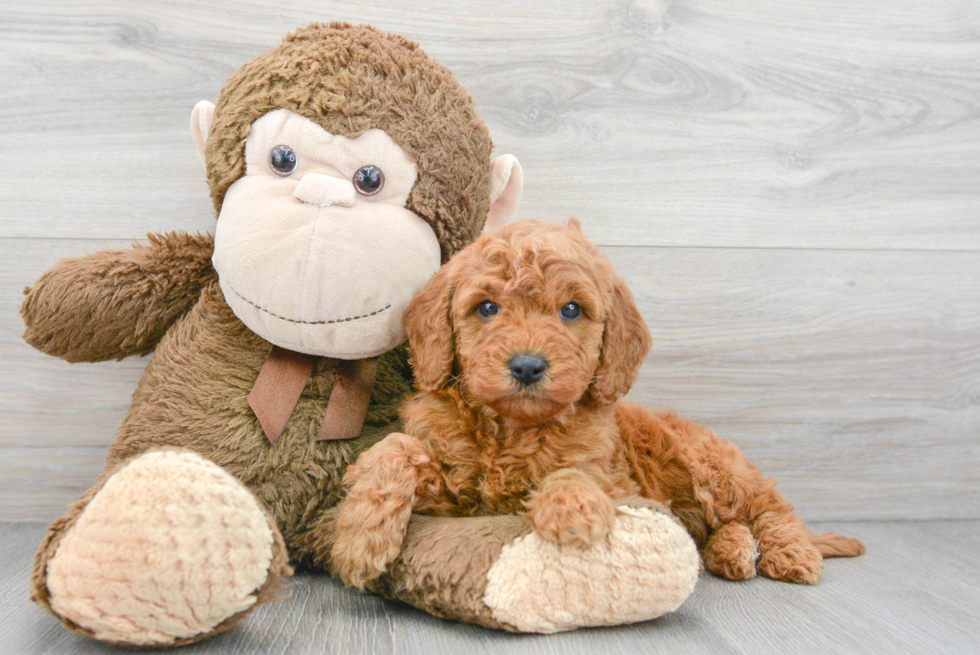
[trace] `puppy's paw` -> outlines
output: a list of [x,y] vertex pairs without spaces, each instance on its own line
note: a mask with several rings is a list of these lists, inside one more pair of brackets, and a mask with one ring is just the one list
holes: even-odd
[[337,525],[336,539],[331,550],[332,572],[348,586],[364,589],[365,585],[383,574],[400,553],[411,511],[411,503],[397,501],[379,494],[368,494],[365,498],[357,500],[349,497],[341,503]]
[[823,567],[823,559],[819,552],[809,541],[802,540],[768,548],[763,544],[761,557],[757,567],[758,572],[762,575],[773,579],[801,584],[814,584],[819,580]]
[[399,554],[403,538],[396,538],[374,529],[359,530],[339,529],[335,543],[331,551],[332,565],[331,570],[345,585],[363,590],[366,584],[382,575]]
[[610,497],[593,483],[584,483],[577,480],[568,480],[561,483],[548,486],[534,496],[527,516],[535,532],[542,538],[552,542],[587,547],[605,538],[613,527],[615,512]]
[[332,572],[349,586],[361,588],[385,572],[398,555],[403,543],[418,489],[431,489],[438,478],[429,454],[419,440],[401,433],[393,433],[361,454],[345,475],[344,483],[348,488],[348,494],[339,507],[334,545],[331,549]]
[[747,526],[736,523],[728,523],[723,525],[711,535],[704,549],[704,562],[710,572],[730,580],[747,580],[756,576],[756,562],[759,552],[758,543]]

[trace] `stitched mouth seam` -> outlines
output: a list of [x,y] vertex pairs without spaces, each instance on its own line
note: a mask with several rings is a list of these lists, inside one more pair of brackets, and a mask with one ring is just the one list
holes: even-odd
[[253,302],[241,294],[230,285],[227,286],[240,298],[247,303],[255,308],[276,318],[293,323],[300,324],[316,325],[333,324],[352,321],[377,315],[391,308],[391,303],[382,308],[366,314],[339,319],[315,321],[307,321],[288,318],[277,314]]

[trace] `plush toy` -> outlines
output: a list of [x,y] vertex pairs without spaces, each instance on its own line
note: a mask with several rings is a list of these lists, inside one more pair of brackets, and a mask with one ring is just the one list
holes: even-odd
[[[402,318],[408,303],[444,261],[478,236],[483,226],[503,223],[515,210],[522,184],[521,168],[511,156],[492,159],[490,136],[458,80],[407,40],[366,27],[333,24],[305,27],[233,74],[215,106],[201,102],[192,112],[192,132],[202,156],[218,220],[215,236],[151,235],[148,244],[61,261],[28,290],[22,309],[30,345],[72,362],[109,360],[154,352],[109,452],[105,471],[48,531],[31,573],[32,597],[71,629],[111,644],[161,648],[190,643],[232,627],[261,603],[274,598],[295,564],[328,571],[343,473],[360,452],[398,428],[397,406],[412,390]],[[671,516],[623,501],[606,545],[585,550],[540,541],[523,517],[413,518],[400,555],[370,589],[443,616],[504,629],[543,632],[648,619],[677,608],[692,589],[698,566],[691,539]]]

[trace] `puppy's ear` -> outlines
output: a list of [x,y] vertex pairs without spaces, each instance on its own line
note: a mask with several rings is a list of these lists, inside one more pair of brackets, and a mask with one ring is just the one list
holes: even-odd
[[451,318],[453,289],[448,265],[442,267],[429,281],[423,289],[412,301],[405,315],[405,325],[412,352],[411,362],[413,367],[415,383],[421,391],[435,391],[446,385],[452,373],[454,358],[453,331]]
[[645,321],[636,306],[631,292],[623,280],[616,276],[612,291],[612,304],[605,322],[600,362],[589,391],[594,402],[601,405],[610,404],[629,391],[652,344],[652,339]]

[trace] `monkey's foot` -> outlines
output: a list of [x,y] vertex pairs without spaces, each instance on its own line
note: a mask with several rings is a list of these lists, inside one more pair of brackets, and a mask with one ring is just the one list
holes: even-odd
[[281,536],[255,497],[240,482],[217,465],[189,451],[161,450],[139,455],[111,476],[65,535],[48,565],[46,582],[52,611],[72,628],[99,640],[125,646],[156,647],[189,643],[232,627],[236,620],[276,595],[282,577],[291,574]]
[[605,539],[585,549],[559,545],[541,538],[531,531],[503,547],[499,558],[489,570],[484,600],[496,620],[525,632],[557,632],[581,627],[623,624],[651,619],[676,610],[693,590],[701,567],[698,553],[691,536],[670,516],[638,500],[617,506],[613,528]]

